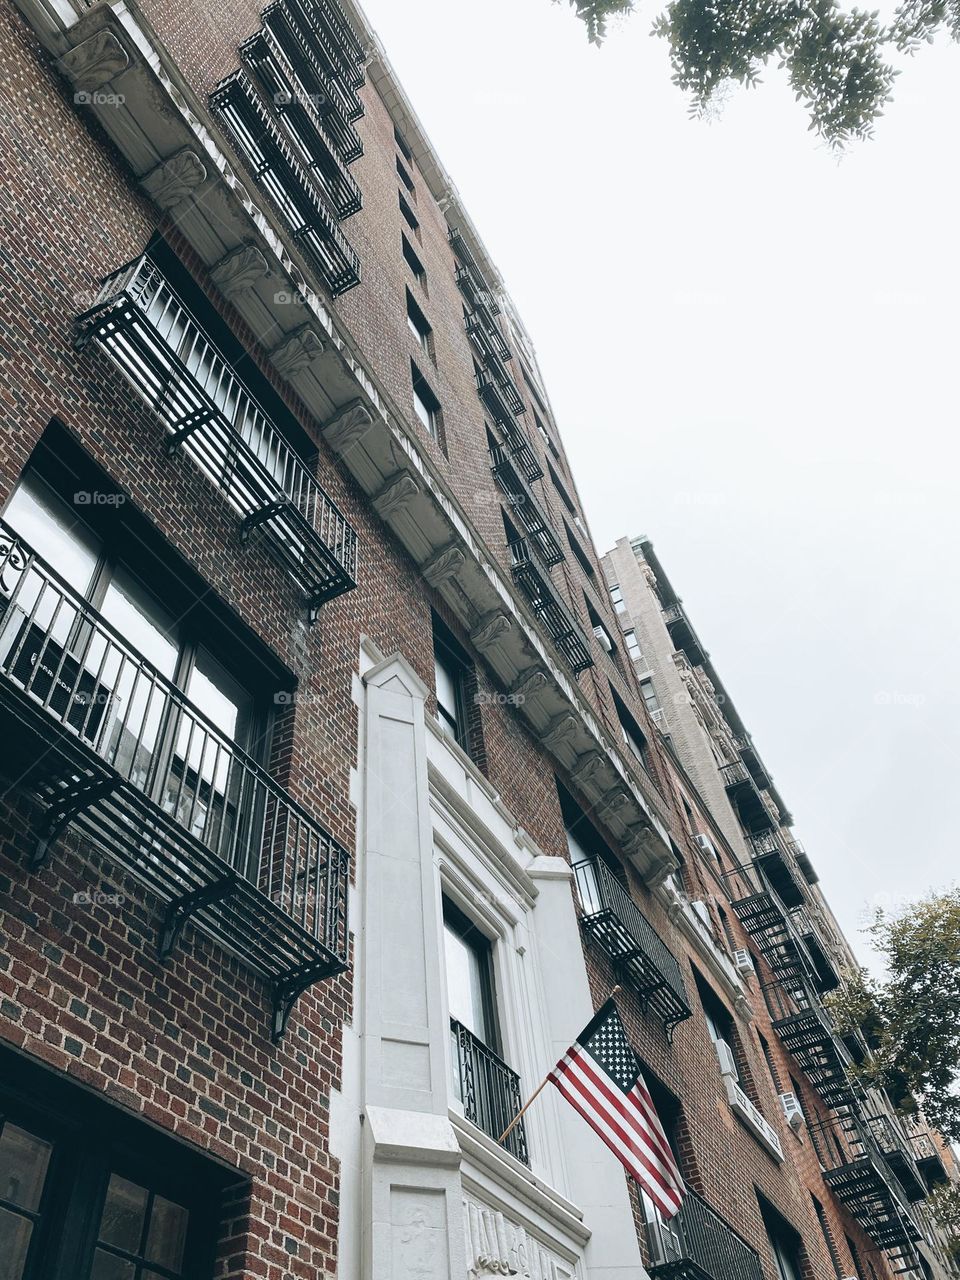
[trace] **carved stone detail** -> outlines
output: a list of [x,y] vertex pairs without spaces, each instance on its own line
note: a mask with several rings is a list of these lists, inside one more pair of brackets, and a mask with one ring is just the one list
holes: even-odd
[[231,298],[245,291],[258,281],[269,274],[269,268],[263,253],[255,245],[245,244],[225,255],[211,270],[211,276],[224,296]]
[[515,1277],[519,1280],[570,1280],[574,1274],[569,1265],[529,1235],[523,1226],[513,1222],[502,1213],[469,1197],[464,1197],[464,1237],[466,1249],[466,1273],[468,1280],[486,1280],[490,1277]]
[[606,763],[604,757],[599,751],[592,750],[586,753],[578,759],[571,775],[573,779],[579,787],[583,788],[589,785]]
[[307,368],[324,353],[327,345],[312,326],[302,326],[283,340],[270,352],[270,359],[280,374],[285,377],[292,377]]
[[188,198],[203,184],[207,177],[206,167],[196,153],[188,149],[180,152],[158,166],[142,179],[142,185],[147,194],[162,208],[170,209],[178,205]]
[[462,550],[454,545],[440,551],[425,562],[421,569],[422,574],[431,587],[438,588],[444,583],[457,576],[464,566],[466,558]]
[[59,66],[79,93],[94,92],[110,81],[129,66],[128,54],[114,34],[105,30],[101,30],[66,53],[60,60]]
[[571,713],[563,713],[553,721],[543,736],[543,742],[551,751],[555,751],[573,738],[579,728],[579,719]]
[[372,500],[374,508],[382,519],[388,521],[403,510],[412,500],[420,494],[420,489],[414,477],[407,472],[389,482]]
[[548,673],[543,667],[536,667],[519,677],[510,689],[510,693],[515,705],[520,705],[528,699],[534,696],[549,684],[550,678]]
[[360,400],[353,400],[339,409],[324,425],[322,429],[324,437],[332,448],[339,453],[345,452],[358,442],[373,425],[372,414]]
[[606,818],[616,814],[627,806],[631,804],[633,798],[629,791],[622,786],[615,786],[609,790],[605,792],[598,803],[597,808]]
[[487,615],[471,633],[470,639],[476,648],[482,653],[493,646],[512,626],[511,618],[501,610]]

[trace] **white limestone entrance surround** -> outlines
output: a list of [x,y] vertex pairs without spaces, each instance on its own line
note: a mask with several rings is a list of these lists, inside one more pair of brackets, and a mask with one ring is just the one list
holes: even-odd
[[361,711],[359,763],[352,790],[359,817],[354,953],[355,1013],[345,1032],[343,1091],[332,1098],[331,1147],[341,1166],[340,1276],[342,1280],[477,1280],[497,1274],[529,1280],[638,1280],[643,1274],[622,1168],[552,1091],[543,1094],[529,1128],[532,1170],[518,1163],[451,1107],[448,1082],[449,1023],[443,974],[441,885],[450,893],[473,886],[500,954],[497,965],[505,1048],[525,1087],[539,1080],[590,1014],[588,989],[566,861],[543,856],[465,755],[438,733],[424,715],[425,686],[401,655],[385,658],[365,644],[354,697]]

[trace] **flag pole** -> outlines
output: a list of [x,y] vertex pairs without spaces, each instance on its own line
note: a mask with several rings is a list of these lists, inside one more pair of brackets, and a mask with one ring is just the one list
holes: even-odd
[[[496,1141],[501,1145],[518,1124],[530,1107],[550,1081],[549,1073]],[[609,999],[622,989],[618,983],[611,991]]]

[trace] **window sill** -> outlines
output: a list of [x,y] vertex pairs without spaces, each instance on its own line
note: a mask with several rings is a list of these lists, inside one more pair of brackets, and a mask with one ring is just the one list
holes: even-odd
[[731,1075],[723,1075],[729,1105],[732,1111],[756,1139],[779,1164],[785,1160],[779,1136]]

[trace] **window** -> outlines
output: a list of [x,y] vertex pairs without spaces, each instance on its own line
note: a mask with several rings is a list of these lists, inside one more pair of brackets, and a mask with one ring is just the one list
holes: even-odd
[[563,483],[560,479],[552,465],[548,459],[547,463],[549,474],[554,487],[571,515],[577,516],[577,508]]
[[[284,681],[256,662],[254,642],[238,634],[235,620],[220,616],[203,583],[179,574],[167,549],[143,523],[117,505],[78,500],[104,491],[94,479],[89,492],[80,489],[72,508],[61,495],[69,479],[75,487],[79,474],[67,464],[69,449],[45,442],[13,494],[4,517],[8,524],[88,602],[92,616],[99,612],[146,664],[124,657],[126,650],[102,628],[85,624],[77,606],[36,571],[21,586],[16,605],[0,623],[0,654],[19,644],[22,662],[38,661],[58,667],[86,695],[74,724],[70,708],[61,708],[69,724],[97,742],[97,750],[125,778],[212,848],[229,848],[236,828],[245,764],[237,748],[263,760],[268,752],[271,698]],[[44,692],[33,679],[33,692]]]
[[621,614],[626,612],[626,606],[623,597],[621,587],[617,584],[611,584],[609,587],[610,596],[615,608],[616,612]]
[[591,627],[595,636],[604,650],[611,655],[616,654],[616,646],[611,635],[599,614],[592,604],[588,597],[584,595],[585,602]]
[[[573,798],[558,781],[557,786],[565,829],[568,852],[573,865],[602,862],[606,868],[623,887],[627,888],[627,878],[625,869],[614,857],[602,837]],[[595,873],[588,868],[577,872],[577,888],[584,911],[590,914],[601,910],[604,906],[597,886]]]
[[844,1274],[841,1261],[835,1240],[823,1207],[820,1201],[811,1192],[811,1198],[826,1246],[830,1255],[835,1276],[840,1280]]
[[595,575],[594,567],[583,550],[578,541],[571,532],[565,520],[563,522],[568,544],[575,558],[583,571],[589,578],[593,578]]
[[462,748],[468,749],[468,727],[466,685],[470,667],[469,659],[452,634],[437,615],[433,613],[433,643],[438,721],[446,734]]
[[434,439],[439,439],[439,434],[441,418],[439,402],[415,363],[411,361],[412,388],[415,413],[424,427]]
[[631,629],[624,633],[625,642],[629,656],[635,663],[641,663],[643,659],[642,653],[639,642],[637,638],[635,630]]
[[490,941],[455,905],[445,898],[443,904],[445,965],[449,1011],[451,1019],[467,1029],[486,1046],[496,1050],[499,1041],[495,1012],[492,963],[492,949]]
[[640,684],[641,692],[647,709],[653,718],[657,718],[656,713],[661,712],[661,707],[652,680],[648,678],[641,681]]
[[402,252],[404,258],[417,281],[424,287],[426,283],[426,273],[423,264],[405,235],[401,232]]
[[732,1063],[734,1077],[738,1083],[743,1083],[742,1077],[746,1074],[741,1044],[734,1019],[725,1006],[699,974],[695,972],[695,980],[706,1024],[711,1038],[716,1046],[722,1072]]
[[416,197],[416,191],[414,182],[410,174],[399,157],[396,158],[396,169],[402,183],[410,195],[415,199]]
[[802,1247],[799,1235],[774,1207],[758,1196],[762,1216],[765,1225],[770,1246],[776,1265],[776,1273],[780,1280],[802,1280],[803,1272]]
[[649,770],[649,746],[646,738],[635,719],[622,699],[611,684],[611,691],[625,743],[641,764],[645,771]]
[[410,229],[419,237],[420,231],[420,224],[409,204],[404,197],[402,192],[398,192],[399,206],[402,216]]
[[406,294],[407,321],[410,331],[423,351],[433,359],[432,328],[408,288]]
[[413,153],[404,136],[396,125],[394,127],[394,136],[396,145],[404,158],[407,162],[412,164],[414,160]]
[[78,1095],[58,1082],[46,1091],[35,1067],[16,1067],[13,1073],[33,1076],[33,1096],[66,1095],[70,1100],[36,1113],[11,1098],[0,1098],[0,1275],[5,1280],[210,1280],[219,1214],[219,1178],[214,1166],[194,1155],[183,1156],[169,1139],[152,1134],[143,1124],[116,1114],[110,1105]]

